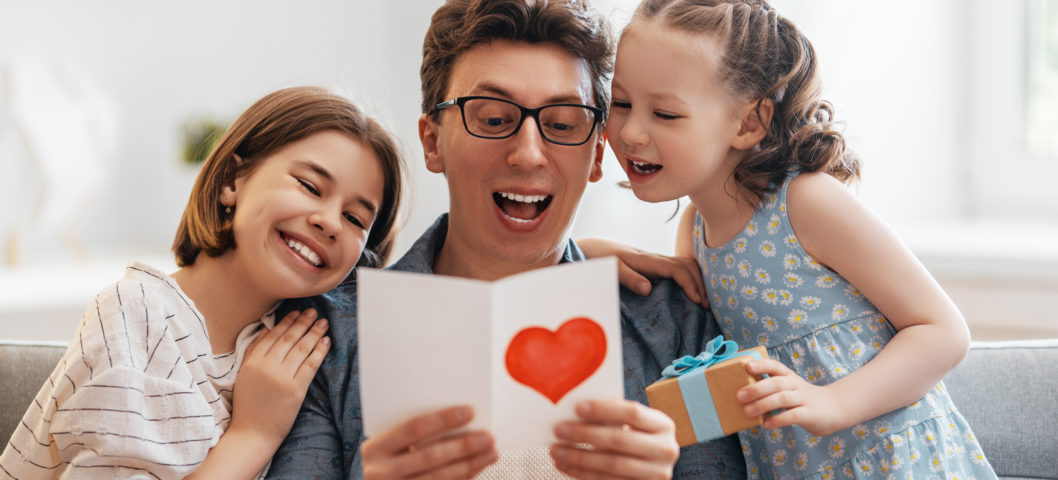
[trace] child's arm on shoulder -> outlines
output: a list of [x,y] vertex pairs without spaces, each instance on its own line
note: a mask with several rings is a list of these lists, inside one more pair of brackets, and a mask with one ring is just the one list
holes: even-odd
[[776,361],[761,361],[748,368],[752,373],[767,373],[773,377],[739,391],[739,399],[745,403],[747,414],[783,408],[788,410],[764,421],[767,428],[798,424],[814,434],[825,435],[908,405],[921,397],[940,382],[942,378],[962,360],[969,346],[969,332],[961,313],[925,268],[888,226],[833,177],[820,173],[802,174],[792,181],[786,198],[791,223],[802,247],[814,258],[852,283],[897,328],[897,333],[878,355],[861,368],[825,387],[813,386]]
[[274,328],[259,335],[246,350],[242,366],[237,375],[233,393],[232,420],[228,429],[210,451],[205,460],[188,478],[253,478],[264,469],[288,433],[299,410],[309,385],[330,347],[329,338],[323,336],[328,326],[326,320],[316,321],[316,311],[311,309],[303,313],[291,312]]
[[648,278],[671,278],[681,286],[692,301],[707,306],[704,283],[693,254],[689,258],[678,255],[672,257],[641,250],[625,244],[602,238],[587,238],[576,241],[587,258],[599,258],[609,256],[618,257],[618,272],[620,283],[629,289],[641,295],[648,295],[651,291],[651,284]]

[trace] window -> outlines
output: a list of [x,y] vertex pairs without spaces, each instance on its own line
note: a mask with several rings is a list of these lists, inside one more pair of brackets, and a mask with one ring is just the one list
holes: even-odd
[[1058,3],[1046,0],[1033,0],[1027,5],[1026,14],[1026,101],[1026,142],[1031,156],[1045,157],[1054,160],[1058,159]]

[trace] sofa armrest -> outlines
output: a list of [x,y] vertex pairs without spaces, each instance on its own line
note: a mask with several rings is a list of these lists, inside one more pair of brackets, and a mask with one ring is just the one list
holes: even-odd
[[59,342],[24,342],[9,340],[0,340],[0,378],[3,384],[0,388],[0,442],[0,451],[5,446],[29,406],[65,352],[67,344]]
[[1058,479],[1058,374],[1058,339],[995,342],[974,342],[967,356],[944,380],[951,397],[971,426],[993,468],[1000,477]]

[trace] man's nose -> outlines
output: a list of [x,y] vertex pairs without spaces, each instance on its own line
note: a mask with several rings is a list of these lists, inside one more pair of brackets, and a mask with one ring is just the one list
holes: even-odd
[[519,130],[514,136],[515,146],[514,150],[508,155],[508,164],[512,166],[516,166],[524,168],[533,168],[543,166],[548,161],[544,151],[546,141],[543,137],[534,118],[526,116]]

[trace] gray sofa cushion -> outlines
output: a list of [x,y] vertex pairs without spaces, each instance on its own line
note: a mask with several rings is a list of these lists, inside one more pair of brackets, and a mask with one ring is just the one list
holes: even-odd
[[0,397],[0,440],[3,444],[0,448],[2,450],[43,383],[50,375],[65,351],[66,347],[65,343],[28,343],[6,340],[0,340]]
[[1001,478],[1031,478],[1058,479],[1058,374],[1058,339],[1003,342],[975,342],[964,361],[944,379],[951,397],[971,426],[994,469]]
[[[953,400],[972,427],[997,474],[1006,479],[1058,479],[1058,354],[1058,339],[1040,341],[976,342],[962,363],[944,379]],[[30,403],[65,351],[65,345],[14,342],[0,340],[0,438],[4,446]]]

